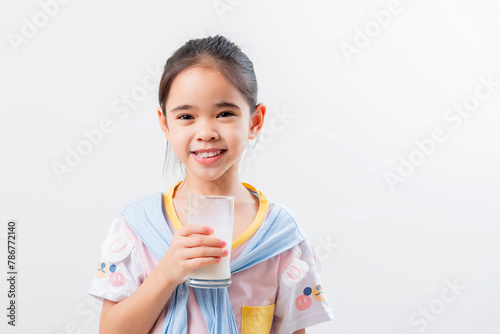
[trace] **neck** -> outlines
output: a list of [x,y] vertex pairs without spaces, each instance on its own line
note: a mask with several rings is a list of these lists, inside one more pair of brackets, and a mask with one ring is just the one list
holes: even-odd
[[215,180],[203,180],[187,175],[185,179],[176,189],[176,194],[180,197],[186,197],[190,195],[219,196],[234,196],[235,199],[243,193],[249,192],[242,184],[238,176],[232,177],[222,177]]

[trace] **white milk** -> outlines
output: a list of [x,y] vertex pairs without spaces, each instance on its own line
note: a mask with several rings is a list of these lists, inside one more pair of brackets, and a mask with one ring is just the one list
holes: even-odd
[[228,251],[228,256],[222,257],[219,263],[199,268],[193,271],[187,278],[206,280],[228,280],[231,278],[230,267],[230,261],[232,240],[234,216],[234,196],[192,196],[189,197],[189,224],[195,224],[208,225],[214,229],[213,235],[221,239],[226,241],[226,248]]
[[230,247],[225,247],[228,249],[229,253],[226,257],[222,257],[221,262],[216,264],[203,267],[195,269],[189,276],[190,278],[199,279],[222,280],[231,278],[230,268],[229,263],[230,265],[230,256],[231,254]]

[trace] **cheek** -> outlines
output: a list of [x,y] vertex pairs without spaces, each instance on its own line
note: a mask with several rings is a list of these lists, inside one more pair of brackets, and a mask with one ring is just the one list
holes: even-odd
[[189,148],[190,143],[188,134],[184,131],[172,131],[170,135],[169,142],[172,149],[177,156],[188,155],[189,153],[188,151],[190,147]]
[[236,126],[233,128],[224,135],[225,139],[226,142],[233,145],[233,149],[235,148],[242,151],[246,146],[248,142],[248,136],[249,132],[247,128],[240,126],[236,127]]

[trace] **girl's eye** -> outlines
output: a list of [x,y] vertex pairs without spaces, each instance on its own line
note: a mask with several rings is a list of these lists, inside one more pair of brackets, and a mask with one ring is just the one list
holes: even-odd
[[230,116],[234,116],[234,113],[226,111],[224,112],[222,112],[221,115],[224,114],[228,114]]
[[[182,114],[177,117],[177,119],[185,120],[190,119],[192,119],[192,116],[188,114]],[[224,112],[223,112],[219,115],[223,115],[225,114],[228,115],[224,117],[234,116],[234,113],[227,111]]]

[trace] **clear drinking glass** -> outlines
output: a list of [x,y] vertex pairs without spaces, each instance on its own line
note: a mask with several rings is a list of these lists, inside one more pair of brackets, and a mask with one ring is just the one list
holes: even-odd
[[188,224],[195,224],[208,225],[214,229],[213,235],[221,239],[226,241],[226,248],[229,254],[225,257],[222,257],[219,263],[195,269],[188,277],[186,282],[190,286],[200,288],[221,288],[231,286],[230,260],[234,217],[234,196],[213,196],[191,195],[189,198],[189,213]]

